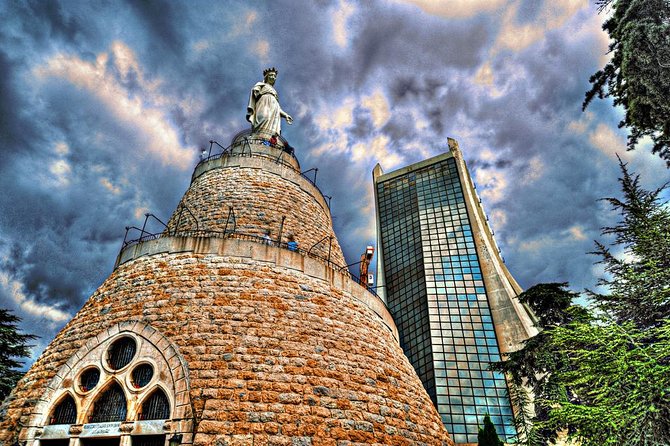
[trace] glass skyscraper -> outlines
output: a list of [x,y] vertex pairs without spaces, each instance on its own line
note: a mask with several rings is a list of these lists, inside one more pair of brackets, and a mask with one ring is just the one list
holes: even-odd
[[501,438],[511,439],[516,434],[505,378],[502,374],[488,370],[491,362],[500,360],[502,351],[512,350],[532,333],[532,315],[513,298],[520,290],[502,262],[469,178],[455,141],[450,140],[450,152],[384,175],[378,166],[374,173],[379,244],[378,274],[380,290],[398,327],[402,346],[438,410],[455,443],[477,443],[477,433],[485,414],[489,414]]

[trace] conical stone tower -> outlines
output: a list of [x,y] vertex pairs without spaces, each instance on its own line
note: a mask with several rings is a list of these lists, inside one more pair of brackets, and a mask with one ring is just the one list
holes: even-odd
[[[121,249],[114,271],[51,343],[3,404],[0,425],[0,443],[34,446],[119,445],[339,445],[368,444],[401,445],[449,445],[453,444],[417,375],[401,350],[395,325],[383,302],[354,281],[342,267],[346,263],[334,233],[327,202],[316,186],[300,174],[299,163],[281,139],[275,144],[248,134],[238,136],[227,150],[198,164],[190,186],[162,234],[138,240]],[[299,250],[288,249],[289,234],[299,243]]]

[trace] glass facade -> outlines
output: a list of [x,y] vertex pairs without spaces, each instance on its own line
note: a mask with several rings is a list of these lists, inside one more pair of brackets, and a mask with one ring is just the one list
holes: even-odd
[[489,363],[501,359],[486,292],[455,159],[448,158],[435,163],[376,183],[377,201],[387,302],[398,328],[403,349],[416,370],[452,437],[456,443],[476,443],[478,430],[485,414],[489,414],[501,438],[511,438],[515,433],[506,383],[502,374],[488,370]]

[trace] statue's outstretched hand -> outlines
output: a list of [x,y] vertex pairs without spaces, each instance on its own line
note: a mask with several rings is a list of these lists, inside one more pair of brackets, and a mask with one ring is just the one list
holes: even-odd
[[293,121],[293,119],[290,115],[286,114],[285,117],[286,120],[289,125],[291,125]]

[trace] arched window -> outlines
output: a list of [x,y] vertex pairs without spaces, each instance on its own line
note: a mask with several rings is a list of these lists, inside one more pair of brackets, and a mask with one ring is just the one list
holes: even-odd
[[167,397],[161,389],[156,389],[142,404],[142,409],[138,419],[145,420],[169,419],[169,402]]
[[131,375],[133,387],[138,388],[142,388],[146,386],[150,382],[153,377],[153,368],[150,364],[146,363],[142,363],[133,370]]
[[95,367],[92,367],[87,369],[81,374],[80,379],[80,390],[83,392],[87,392],[95,388],[99,381],[100,377],[100,373],[99,369]]
[[77,412],[76,408],[76,404],[72,396],[68,394],[67,396],[60,401],[53,411],[52,415],[48,423],[52,425],[57,424],[72,424],[76,423]]
[[118,383],[114,382],[111,386],[100,395],[93,405],[93,410],[89,418],[89,423],[95,423],[121,421],[125,421],[127,413],[127,407],[125,395]]
[[[158,426],[171,418],[178,420],[188,420],[185,429],[172,434],[181,434],[189,430],[191,421],[185,412],[188,407],[189,390],[187,385],[176,386],[176,380],[187,381],[187,367],[185,362],[172,342],[149,325],[135,321],[128,321],[109,327],[86,343],[69,361],[60,368],[57,374],[49,383],[50,392],[39,401],[30,418],[30,426],[36,428],[33,433],[28,433],[28,443],[46,446],[68,446],[72,441],[82,446],[120,446],[123,437],[123,444],[135,446],[165,446],[168,436],[162,430],[156,431]],[[129,439],[125,429],[117,433],[115,425],[128,420],[134,425]],[[175,401],[183,401],[187,404],[175,406]],[[113,436],[99,437],[104,431]]]
[[125,336],[114,341],[110,347],[107,354],[108,365],[114,370],[118,370],[124,367],[131,362],[136,353],[137,347],[136,341],[133,338]]

